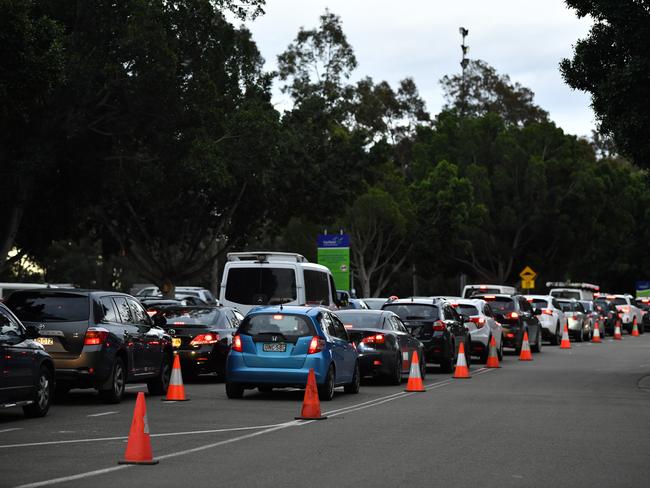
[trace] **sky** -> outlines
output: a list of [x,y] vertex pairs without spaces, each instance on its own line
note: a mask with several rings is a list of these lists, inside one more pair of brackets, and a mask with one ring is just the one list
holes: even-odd
[[[567,8],[563,0],[459,0],[451,1],[429,0],[267,0],[266,14],[247,24],[266,62],[266,70],[275,70],[277,56],[292,42],[301,26],[310,30],[318,25],[320,15],[327,9],[341,17],[344,31],[355,52],[359,65],[352,77],[352,82],[370,75],[376,82],[386,80],[395,88],[400,79],[413,77],[432,116],[440,111],[445,101],[438,81],[445,75],[459,72],[461,56],[459,26],[470,30],[466,42],[470,47],[469,58],[485,60],[503,74],[534,91],[536,103],[549,112],[552,120],[566,132],[580,136],[589,136],[596,125],[588,94],[574,91],[563,82],[558,66],[563,58],[572,56],[572,45],[588,34],[591,23],[589,19],[578,19],[574,11]],[[279,110],[290,108],[290,99],[275,86],[273,102]]]

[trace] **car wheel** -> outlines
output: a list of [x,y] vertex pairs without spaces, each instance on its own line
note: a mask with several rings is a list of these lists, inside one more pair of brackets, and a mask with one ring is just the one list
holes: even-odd
[[501,337],[501,338],[498,349],[497,350],[497,356],[499,361],[502,361],[503,359],[503,337]]
[[119,403],[124,395],[126,380],[126,372],[124,362],[121,357],[116,357],[113,367],[112,379],[110,388],[99,390],[100,399],[105,403]]
[[482,364],[486,364],[488,359],[490,346],[489,345],[492,337],[491,335],[488,339],[487,346],[481,354],[479,358],[479,362]]
[[465,344],[465,356],[466,362],[468,369],[470,368],[471,364],[471,342],[466,341]]
[[334,395],[335,374],[334,367],[331,365],[328,370],[325,382],[323,385],[318,386],[318,392],[320,401],[331,401]]
[[244,393],[244,389],[241,385],[236,383],[226,382],[225,386],[227,398],[232,399],[239,399],[243,397]]
[[561,337],[560,326],[559,321],[556,325],[556,330],[553,336],[550,341],[551,345],[559,345],[561,341]]
[[576,333],[575,337],[576,342],[583,342],[584,329],[579,329],[581,330]]
[[147,381],[147,386],[148,390],[151,395],[162,395],[166,394],[169,384],[171,373],[171,361],[168,354],[164,354],[159,374],[156,378]]
[[419,363],[420,365],[420,375],[422,380],[426,379],[427,369],[426,360],[424,356],[424,351],[421,351],[421,356],[418,356],[421,358]]
[[344,389],[345,393],[351,394],[355,394],[359,393],[360,385],[360,373],[359,366],[358,362],[356,362],[352,380],[351,383],[344,385]]
[[46,415],[51,404],[54,390],[53,389],[54,384],[52,371],[45,366],[41,366],[35,388],[34,395],[32,399],[34,403],[23,407],[24,414],[28,417],[42,417]]
[[540,353],[542,348],[542,339],[541,332],[538,328],[538,331],[536,335],[536,339],[535,344],[531,347],[531,351],[536,353]]
[[395,366],[392,373],[388,379],[389,384],[393,385],[397,385],[401,384],[402,380],[402,359],[401,354],[398,353],[395,358]]

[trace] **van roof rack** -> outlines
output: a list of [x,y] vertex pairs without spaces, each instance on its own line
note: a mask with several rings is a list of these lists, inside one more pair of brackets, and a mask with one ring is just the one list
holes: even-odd
[[227,261],[250,261],[262,263],[275,262],[289,262],[306,263],[309,261],[303,256],[296,253],[281,252],[265,251],[252,251],[248,252],[236,252],[227,254]]
[[593,291],[597,292],[600,291],[600,286],[588,283],[563,282],[547,282],[546,286],[550,288],[571,288],[587,290]]

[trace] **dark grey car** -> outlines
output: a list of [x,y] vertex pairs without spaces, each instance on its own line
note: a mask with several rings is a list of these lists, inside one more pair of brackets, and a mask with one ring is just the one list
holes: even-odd
[[44,289],[14,292],[8,297],[7,306],[27,325],[34,325],[40,328],[40,336],[37,340],[53,358],[56,371],[57,393],[62,394],[73,388],[95,388],[106,403],[118,403],[123,396],[126,382],[146,382],[150,393],[158,396],[166,393],[171,371],[172,349],[171,338],[160,328],[155,326],[143,307],[134,297],[122,293],[71,289]]

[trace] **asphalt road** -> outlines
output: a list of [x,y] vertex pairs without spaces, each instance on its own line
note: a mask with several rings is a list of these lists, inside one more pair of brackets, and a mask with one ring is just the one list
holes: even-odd
[[548,346],[530,362],[519,362],[515,355],[507,355],[498,371],[472,366],[472,379],[457,381],[430,368],[425,393],[403,393],[403,387],[364,384],[359,395],[337,394],[332,402],[321,404],[328,420],[307,422],[293,421],[301,409],[302,391],[278,391],[268,395],[248,390],[243,400],[227,400],[223,384],[207,377],[185,387],[190,402],[164,403],[153,397],[146,397],[154,456],[161,461],[155,466],[117,466],[117,461],[123,456],[137,391],[147,388],[130,386],[126,400],[118,405],[101,405],[93,394],[74,390],[64,403],[55,404],[45,419],[24,419],[20,411],[0,413],[0,486],[128,487],[133,486],[185,487],[224,486],[309,486],[313,487],[384,486],[526,487],[535,486],[572,487],[647,487],[650,483],[650,333],[637,338],[626,336],[619,343],[608,338],[601,344],[573,344],[571,351]]

